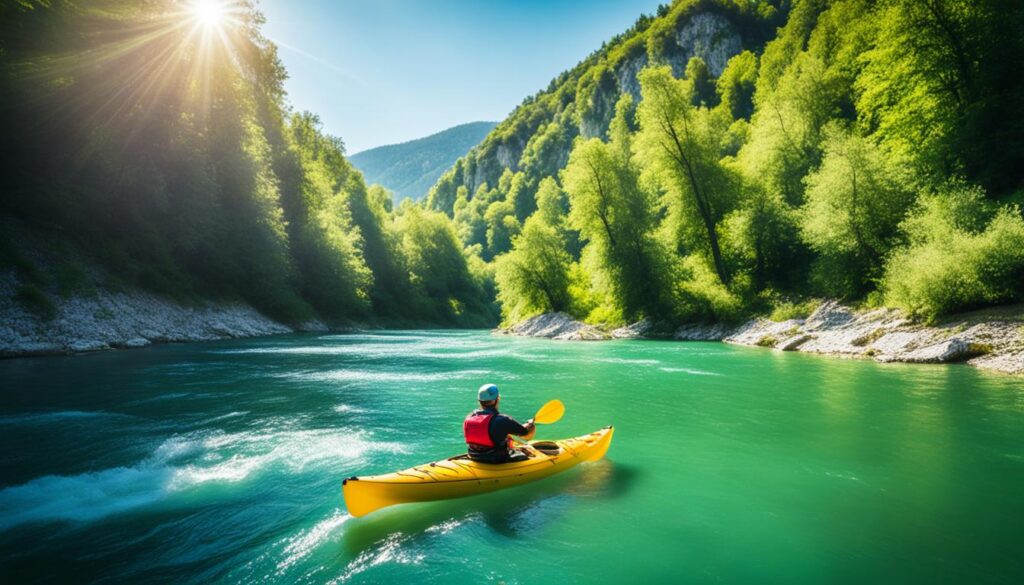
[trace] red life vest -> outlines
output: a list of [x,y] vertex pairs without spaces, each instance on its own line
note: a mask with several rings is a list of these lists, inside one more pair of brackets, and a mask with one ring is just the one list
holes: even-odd
[[[467,444],[478,448],[489,449],[496,447],[489,433],[489,426],[494,414],[487,414],[475,412],[471,412],[464,421],[463,427],[465,439]],[[512,441],[509,437],[508,442]]]
[[471,412],[464,421],[463,429],[467,444],[489,449],[494,447],[495,445],[489,434],[489,424],[494,415]]

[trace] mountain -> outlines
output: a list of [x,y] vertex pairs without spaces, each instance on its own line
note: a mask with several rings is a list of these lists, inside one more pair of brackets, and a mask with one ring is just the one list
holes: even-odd
[[[655,16],[641,15],[630,29],[612,38],[576,66],[553,79],[547,88],[527,98],[480,143],[461,159],[437,181],[428,197],[428,207],[452,214],[459,187],[465,187],[470,199],[482,185],[494,189],[506,171],[523,175],[522,183],[530,195],[534,194],[542,177],[556,175],[565,165],[575,137],[605,137],[619,96],[628,92],[636,102],[641,97],[637,74],[648,65],[668,64],[676,77],[682,77],[689,60],[694,57],[703,59],[712,78],[720,76],[730,58],[746,50],[758,52],[786,19],[788,2],[735,2],[731,0],[678,0],[670,5],[662,5]],[[530,196],[517,212],[522,221],[532,209]]]
[[783,319],[808,316],[811,299],[836,298],[899,308],[928,321],[956,311],[1024,300],[1024,220],[1019,203],[1023,200],[1024,130],[1020,108],[1024,83],[1009,64],[1024,60],[1024,11],[1008,0],[677,0],[638,21],[516,108],[486,138],[444,173],[429,193],[424,205],[449,216],[466,251],[491,267],[504,321],[511,324],[538,314],[560,312],[590,323],[738,321],[757,314]]
[[498,123],[481,121],[459,125],[426,137],[398,144],[381,146],[351,155],[349,159],[355,167],[362,171],[368,184],[379,184],[394,192],[397,199],[406,197],[416,200],[422,199],[433,184],[458,158],[463,156],[483,139]]

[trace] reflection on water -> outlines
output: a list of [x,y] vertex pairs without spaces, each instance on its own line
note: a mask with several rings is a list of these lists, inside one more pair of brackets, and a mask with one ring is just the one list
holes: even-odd
[[345,526],[343,541],[346,551],[355,556],[372,547],[394,546],[393,536],[399,534],[411,543],[420,538],[432,538],[467,523],[482,524],[495,533],[510,538],[518,538],[558,520],[575,498],[613,499],[624,496],[636,480],[639,470],[628,465],[602,460],[583,465],[545,480],[506,490],[463,499],[397,506],[384,509],[362,518],[354,519]]

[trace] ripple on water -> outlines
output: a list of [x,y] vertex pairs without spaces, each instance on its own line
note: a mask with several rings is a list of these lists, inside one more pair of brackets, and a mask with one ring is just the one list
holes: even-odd
[[281,432],[272,431],[229,433],[207,431],[173,437],[160,444],[148,458],[136,464],[69,476],[43,476],[21,485],[0,489],[0,532],[22,524],[37,522],[88,522],[128,510],[160,504],[176,495],[212,483],[237,483],[270,469],[282,468],[288,472],[296,472],[313,466],[334,469],[359,463],[372,453],[405,453],[403,445],[393,442],[373,441],[367,433],[348,429],[307,429]]
[[80,422],[84,424],[93,424],[97,419],[106,418],[117,418],[128,419],[133,417],[129,415],[102,411],[86,411],[68,410],[66,411],[49,411],[17,414],[17,415],[0,416],[0,425],[48,426],[57,423],[66,424],[70,422]]
[[336,542],[340,536],[338,531],[344,523],[353,518],[350,514],[339,509],[335,509],[330,516],[320,521],[312,527],[284,540],[284,547],[282,552],[284,557],[277,565],[277,570],[281,572],[289,568],[308,556],[318,548],[329,542]]
[[334,407],[333,410],[338,413],[345,414],[364,414],[370,412],[367,409],[347,404],[339,404]]
[[342,334],[321,336],[319,339],[325,341],[351,341],[355,340],[376,341],[385,341],[389,343],[398,342],[419,342],[432,340],[433,336],[425,335],[407,335],[399,333],[393,334]]
[[426,558],[425,554],[408,550],[408,546],[411,542],[411,537],[402,533],[397,533],[388,537],[373,547],[362,552],[348,564],[343,574],[329,583],[334,584],[348,582],[353,578],[371,568],[388,563],[407,564],[419,565]]
[[493,375],[509,376],[507,374],[483,369],[471,369],[448,372],[417,372],[383,371],[348,369],[338,369],[325,371],[310,371],[282,374],[278,377],[318,382],[369,382],[373,383],[390,382],[434,382],[458,379],[467,379]]
[[434,533],[442,535],[448,534],[466,522],[465,519],[453,519],[446,521],[430,526],[423,531],[427,533]]
[[218,355],[281,355],[312,356],[350,356],[362,359],[420,359],[444,358],[454,356],[477,357],[500,356],[509,354],[509,349],[491,339],[462,335],[442,336],[416,335],[402,336],[380,335],[338,335],[320,338],[321,345],[280,345],[226,349],[213,349],[206,353]]
[[661,363],[659,360],[653,359],[628,358],[606,357],[597,357],[595,358],[589,358],[593,361],[612,364],[652,365],[657,365]]
[[362,357],[383,357],[400,355],[405,356],[437,349],[449,351],[454,350],[467,350],[495,348],[494,342],[488,340],[449,338],[403,343],[380,342],[360,343],[340,343],[328,345],[284,346],[259,347],[210,350],[208,353],[222,355],[271,355],[275,354],[290,355],[350,355]]
[[691,368],[679,367],[660,367],[659,370],[669,373],[686,373],[694,375],[711,376],[721,376],[724,374]]
[[213,423],[236,418],[243,417],[249,414],[249,411],[233,411],[228,413],[210,418],[202,420],[201,425],[205,426]]

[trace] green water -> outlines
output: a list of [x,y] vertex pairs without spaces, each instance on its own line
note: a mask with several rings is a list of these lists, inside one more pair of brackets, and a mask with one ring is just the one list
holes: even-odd
[[[0,582],[334,583],[807,582],[1021,583],[1024,578],[1024,390],[1021,379],[983,373],[967,367],[883,365],[705,343],[646,342],[568,343],[491,336],[484,332],[407,332],[366,335],[311,335],[161,347],[86,356],[0,361],[4,397],[0,421]],[[568,409],[563,421],[541,430],[540,438],[571,437],[614,423],[617,432],[607,458],[537,484],[469,499],[393,508],[356,520],[346,514],[339,486],[346,475],[386,472],[459,452],[462,416],[473,406],[475,388],[487,380],[502,386],[504,411],[524,419],[548,398],[562,398]]]

